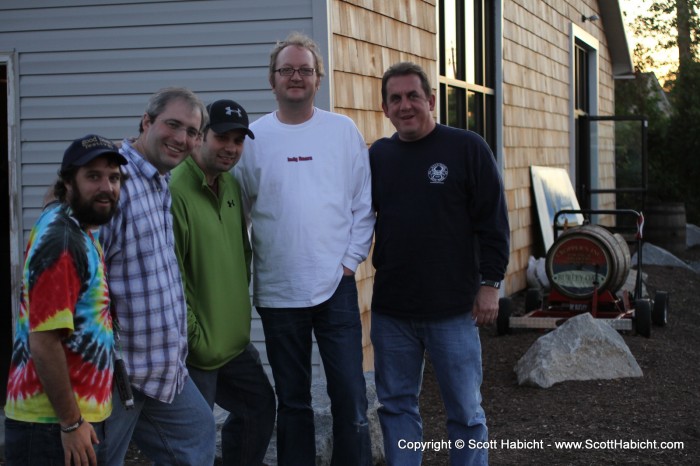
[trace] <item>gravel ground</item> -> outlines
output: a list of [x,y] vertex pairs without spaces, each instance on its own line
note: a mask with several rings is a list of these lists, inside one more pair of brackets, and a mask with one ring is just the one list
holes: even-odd
[[[669,292],[669,318],[666,327],[653,327],[650,339],[631,333],[622,335],[645,375],[640,378],[564,382],[546,389],[518,386],[513,367],[543,331],[515,329],[510,335],[498,336],[492,327],[481,331],[484,373],[482,392],[491,440],[496,440],[497,448],[490,449],[490,463],[496,465],[554,464],[559,465],[623,464],[647,465],[698,464],[700,449],[700,275],[681,267],[645,266],[643,271],[647,276],[645,283],[651,297],[660,289]],[[427,364],[421,400],[425,440],[447,439],[444,411],[432,370]],[[448,450],[425,452],[423,465],[448,465]],[[538,441],[542,448],[506,448],[502,442]],[[695,247],[679,257],[686,262],[700,263],[700,248]],[[559,441],[583,442],[582,448],[556,447]],[[513,297],[515,306],[524,301],[521,294]],[[662,445],[662,442],[681,442],[675,445]]]
[[[680,267],[644,266],[646,287],[652,297],[658,289],[669,292],[670,301],[668,324],[664,327],[653,327],[650,339],[630,333],[622,335],[644,373],[643,378],[565,382],[546,389],[518,386],[513,366],[543,332],[535,330],[515,330],[509,335],[497,336],[494,328],[484,328],[481,333],[484,373],[482,391],[490,435],[498,447],[490,450],[490,464],[497,465],[555,464],[559,465],[624,464],[646,465],[697,464],[700,449],[700,275]],[[424,426],[424,440],[447,440],[444,410],[432,369],[428,360],[420,402]],[[423,464],[427,466],[449,465],[448,450],[425,452]],[[136,448],[131,448],[125,466],[143,466],[151,464]],[[507,448],[503,442],[513,443],[519,441],[537,441],[543,448]],[[694,248],[679,257],[690,263],[700,263],[700,248]],[[557,447],[555,441],[582,441],[582,448]],[[524,302],[523,293],[512,297],[515,309]],[[662,445],[662,442],[681,442],[675,445]]]

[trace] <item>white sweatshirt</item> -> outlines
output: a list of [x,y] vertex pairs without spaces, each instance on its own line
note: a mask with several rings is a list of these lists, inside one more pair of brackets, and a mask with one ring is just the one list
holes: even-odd
[[247,139],[242,159],[235,168],[235,175],[241,184],[244,207],[250,221],[254,260],[254,302],[256,306],[275,308],[288,307],[294,308],[315,306],[329,299],[339,284],[344,266],[354,271],[367,256],[370,248],[375,218],[371,202],[371,182],[367,146],[351,118],[315,108],[314,115],[309,121],[296,125],[281,124],[273,111],[250,125],[256,139]]

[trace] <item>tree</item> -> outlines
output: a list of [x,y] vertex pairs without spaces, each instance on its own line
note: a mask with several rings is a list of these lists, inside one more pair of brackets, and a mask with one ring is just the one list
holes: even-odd
[[[615,114],[621,116],[643,116],[647,118],[647,144],[649,171],[649,189],[646,199],[653,201],[675,199],[681,196],[677,189],[679,185],[675,172],[665,169],[665,160],[669,157],[667,148],[668,130],[672,111],[662,104],[667,102],[653,72],[641,72],[636,70],[635,79],[617,81],[615,87]],[[639,130],[637,125],[625,127],[621,132],[616,126],[616,170],[618,187],[638,186],[638,184],[624,180],[626,173],[634,180],[634,174],[639,172]],[[631,195],[618,195],[618,208],[641,208],[640,199]]]
[[700,120],[700,62],[692,60],[685,63],[674,84],[671,95],[673,106],[673,112],[670,120],[667,134],[668,150],[664,158],[668,168],[677,176],[679,189],[682,193],[682,198],[686,204],[686,211],[689,221],[696,224],[700,224],[700,184],[697,179],[700,174],[700,131],[698,127]]
[[695,11],[698,7],[698,0],[676,0],[676,14],[677,42],[679,53],[679,75],[683,74],[684,69],[688,67],[692,62],[694,57],[697,57],[697,44],[694,39],[698,39],[698,17]]
[[698,15],[700,8],[700,0],[655,0],[649,6],[649,11],[638,16],[632,24],[632,31],[635,37],[652,39],[654,44],[650,49],[639,43],[635,49],[635,64],[642,71],[648,71],[658,65],[668,63],[656,63],[652,56],[653,52],[658,51],[676,49],[678,53],[678,73],[681,73],[687,63],[698,60],[699,52],[698,39],[700,39],[700,23]]
[[651,39],[657,44],[649,50],[643,45],[637,45],[634,54],[635,65],[639,76],[645,71],[660,65],[653,60],[653,51],[677,49],[679,58],[671,75],[667,76],[666,89],[670,90],[671,114],[667,120],[658,117],[654,110],[658,108],[652,96],[644,92],[644,85],[638,82],[634,90],[626,89],[624,83],[616,88],[616,100],[620,98],[619,106],[631,106],[649,117],[649,173],[650,195],[660,200],[685,201],[688,220],[694,223],[700,223],[700,185],[697,181],[700,169],[700,133],[697,123],[700,119],[700,48],[698,44],[700,39],[700,23],[698,15],[700,0],[656,0],[650,4],[648,12],[637,17],[632,26],[635,37]]

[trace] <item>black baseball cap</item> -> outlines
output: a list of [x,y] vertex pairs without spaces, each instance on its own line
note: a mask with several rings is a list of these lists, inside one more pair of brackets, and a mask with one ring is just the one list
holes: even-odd
[[93,134],[89,134],[81,138],[74,140],[69,147],[65,150],[61,167],[61,171],[65,171],[73,167],[80,167],[85,165],[100,156],[111,154],[115,156],[119,165],[126,165],[128,162],[126,158],[120,154],[116,145],[108,139],[98,135]]
[[251,139],[255,138],[254,134],[249,128],[249,120],[245,109],[236,102],[232,100],[228,100],[224,99],[215,101],[207,106],[207,110],[209,114],[209,128],[217,134],[222,134],[235,129],[243,129]]

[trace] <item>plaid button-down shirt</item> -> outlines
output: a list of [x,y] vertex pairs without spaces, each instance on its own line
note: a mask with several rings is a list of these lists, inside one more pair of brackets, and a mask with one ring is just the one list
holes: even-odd
[[101,228],[100,239],[103,245],[108,272],[108,283],[120,330],[119,335],[122,353],[133,386],[150,397],[169,403],[182,389],[187,376],[185,361],[187,354],[187,317],[186,304],[177,259],[175,254],[170,192],[168,188],[169,174],[163,176],[130,145],[125,139],[120,150],[129,162],[124,168],[130,177],[122,186],[118,208],[110,222]]

